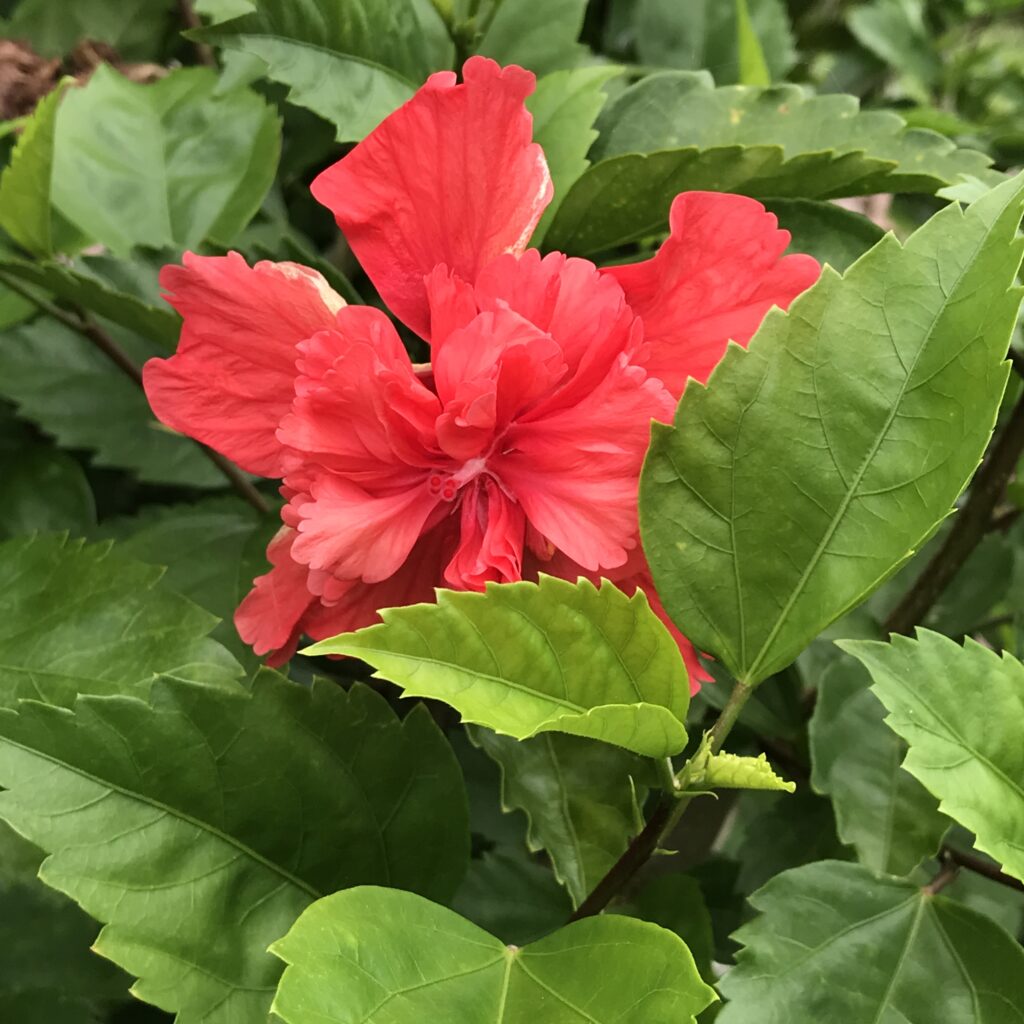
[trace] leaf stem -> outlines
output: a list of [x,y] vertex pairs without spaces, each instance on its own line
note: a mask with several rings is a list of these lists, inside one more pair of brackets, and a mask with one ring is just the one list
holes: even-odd
[[923,891],[934,896],[956,879],[960,870],[960,865],[950,858],[945,858],[937,874],[923,887]]
[[962,851],[948,845],[944,845],[940,853],[945,859],[954,863],[963,868],[987,878],[992,881],[1020,892],[1024,892],[1024,882],[1004,872],[997,866],[972,853]]
[[1024,391],[1011,412],[1010,417],[975,477],[967,500],[938,551],[922,571],[910,589],[890,613],[884,624],[885,633],[906,634],[919,625],[990,528],[994,510],[1001,498],[1024,451]]
[[[574,921],[600,913],[626,886],[672,833],[692,801],[692,794],[662,796],[644,828],[576,910],[569,920]],[[708,746],[712,753],[718,753],[753,691],[753,686],[738,682],[708,735]],[[673,791],[685,789],[690,767],[693,762],[692,758],[674,778]]]
[[[84,312],[76,307],[71,311],[64,310],[41,297],[18,280],[0,271],[0,283],[33,303],[39,310],[87,339],[141,389],[143,385],[142,370],[110,335]],[[229,460],[200,442],[192,441],[225,477],[237,493],[262,515],[268,515],[270,511],[269,505],[247,477]]]

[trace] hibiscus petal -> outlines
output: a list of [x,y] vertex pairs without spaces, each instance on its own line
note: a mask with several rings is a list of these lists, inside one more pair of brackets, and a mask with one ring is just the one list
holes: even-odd
[[644,370],[630,363],[627,354],[621,354],[608,374],[591,393],[572,407],[523,423],[515,423],[506,434],[502,453],[489,461],[494,473],[523,506],[531,525],[556,548],[589,571],[621,567],[636,544],[638,476],[649,439],[650,420],[669,418],[674,404],[659,380],[648,377]]
[[236,610],[234,619],[237,631],[244,642],[252,646],[257,655],[269,655],[268,663],[274,666],[284,663],[294,652],[303,629],[302,620],[317,601],[307,586],[308,568],[293,560],[290,551],[297,533],[285,526],[275,535],[267,549],[267,557],[273,567],[270,572],[255,579],[252,589]]
[[521,506],[502,491],[492,478],[482,478],[477,485],[467,489],[461,504],[459,545],[444,573],[445,583],[452,588],[482,591],[487,582],[514,582],[521,579],[525,526],[525,516]]
[[670,210],[670,236],[651,260],[603,270],[623,287],[627,301],[643,321],[648,352],[644,362],[651,374],[660,378],[677,399],[690,377],[704,383],[725,351],[729,339],[746,346],[772,305],[785,309],[796,296],[816,281],[821,270],[816,260],[804,254],[782,255],[790,240],[789,233],[777,227],[777,219],[752,198],[722,193],[692,192],[677,195]]
[[291,412],[283,418],[277,435],[280,442],[302,455],[306,476],[313,474],[313,463],[341,474],[362,486],[395,488],[408,481],[410,472],[434,465],[434,423],[442,408],[437,399],[419,380],[390,320],[379,309],[350,306],[339,312],[335,330],[321,332],[299,344],[298,376],[295,383],[295,398]]
[[155,414],[165,424],[216,449],[249,472],[268,477],[282,476],[284,450],[274,433],[289,408],[293,393],[298,343],[334,323],[335,313],[345,304],[318,273],[295,264],[262,262],[251,268],[237,252],[223,257],[204,257],[186,252],[182,266],[166,266],[160,276],[169,302],[183,315],[184,323],[177,353],[169,359],[151,359],[143,371],[145,390]]
[[523,103],[534,87],[536,76],[517,66],[502,68],[487,58],[473,57],[464,66],[461,85],[452,72],[439,72],[340,161],[320,174],[312,184],[313,197],[330,209],[361,264],[393,313],[423,337],[428,337],[429,321],[424,277],[442,263],[463,279],[472,282],[481,268],[502,252],[522,253],[553,191],[542,147],[532,142],[532,120]]
[[395,573],[406,559],[440,499],[430,488],[426,479],[417,485],[386,495],[374,495],[334,473],[322,473],[313,480],[309,494],[297,496],[292,502],[293,511],[297,511],[299,535],[292,546],[293,558],[314,570],[323,570],[342,580],[361,579],[368,583],[380,582]]

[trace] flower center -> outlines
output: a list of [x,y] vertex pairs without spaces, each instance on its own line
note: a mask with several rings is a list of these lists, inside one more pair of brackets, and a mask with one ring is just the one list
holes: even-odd
[[446,474],[438,472],[432,473],[428,479],[428,490],[430,494],[449,502],[453,501],[462,487],[488,471],[485,458],[479,457],[467,460],[455,474]]

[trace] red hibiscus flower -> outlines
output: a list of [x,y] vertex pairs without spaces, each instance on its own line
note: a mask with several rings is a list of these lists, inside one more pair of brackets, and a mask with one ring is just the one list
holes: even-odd
[[[431,600],[435,586],[480,590],[488,583],[552,576],[608,578],[629,592],[641,586],[662,615],[638,540],[637,487],[652,419],[668,420],[689,376],[705,381],[731,339],[746,344],[771,305],[786,306],[818,277],[819,267],[810,256],[783,254],[790,236],[750,198],[714,193],[682,193],[671,206],[669,238],[652,260],[600,270],[588,261],[526,248],[553,190],[524,102],[535,84],[532,73],[472,57],[460,85],[451,71],[433,75],[416,95],[313,183],[313,195],[328,208],[390,311],[432,346],[430,368],[413,366],[389,317],[376,308],[347,306],[315,271],[288,263],[247,265],[237,253],[211,259],[187,253],[182,267],[166,267],[160,280],[185,322],[177,355],[146,364],[144,385],[160,420],[216,449],[250,472],[283,480],[284,525],[267,550],[273,570],[259,578],[235,616],[240,635],[275,665],[291,655],[302,633],[318,639],[376,622],[378,608]],[[695,689],[705,677],[689,643],[676,631]]]

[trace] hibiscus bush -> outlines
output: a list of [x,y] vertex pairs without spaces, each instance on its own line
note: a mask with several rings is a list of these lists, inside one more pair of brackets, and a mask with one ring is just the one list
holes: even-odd
[[0,480],[0,1020],[14,1024],[709,1024],[1024,1024],[1024,348],[1020,348],[1024,133],[1024,4],[1005,0],[226,0],[6,0],[0,3]]

